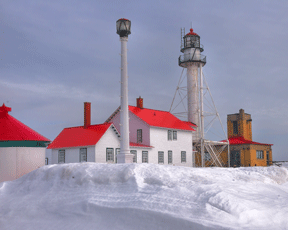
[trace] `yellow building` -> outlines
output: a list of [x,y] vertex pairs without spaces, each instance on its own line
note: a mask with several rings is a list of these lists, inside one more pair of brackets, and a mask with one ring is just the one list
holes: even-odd
[[[228,136],[230,147],[230,167],[251,166],[265,166],[272,165],[272,144],[268,144],[256,142],[252,141],[252,120],[250,114],[244,113],[244,109],[240,109],[239,113],[227,115],[227,124]],[[205,148],[205,167],[217,166],[213,162],[212,158]],[[221,161],[223,166],[226,167],[228,166],[228,152],[227,148],[220,154]],[[201,167],[201,157],[200,150],[199,148],[195,155],[195,167]],[[220,149],[221,146],[215,146],[216,149]]]
[[[227,124],[228,136],[230,147],[230,166],[237,166],[235,167],[244,166],[266,166],[272,164],[272,144],[268,144],[256,142],[252,141],[252,120],[250,114],[244,113],[244,109],[240,109],[239,113],[227,115]],[[226,154],[222,154],[223,161],[228,163],[227,150]]]

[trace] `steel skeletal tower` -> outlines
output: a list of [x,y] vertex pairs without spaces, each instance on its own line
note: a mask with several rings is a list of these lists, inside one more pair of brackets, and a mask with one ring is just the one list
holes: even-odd
[[[187,87],[180,87],[182,81],[182,73],[171,105],[170,112],[172,112],[187,97],[187,120],[197,125],[196,131],[193,136],[193,150],[202,159],[200,164],[203,168],[207,162],[204,161],[210,161],[210,165],[219,166],[224,166],[224,162],[222,161],[220,156],[224,149],[228,146],[228,159],[229,157],[229,143],[221,121],[209,89],[203,75],[202,68],[206,63],[206,56],[201,54],[204,50],[202,45],[200,43],[200,36],[194,32],[192,28],[191,28],[189,33],[185,34],[185,29],[181,29],[181,46],[180,51],[185,54],[179,56],[178,63],[180,66],[187,70]],[[204,118],[207,113],[205,115],[204,106],[204,89],[206,89],[211,97],[215,116],[219,119],[226,141],[227,142],[206,140],[205,135]],[[186,95],[181,97],[181,100],[179,104],[173,107],[174,100],[177,93],[181,88],[186,90]],[[180,113],[173,113],[177,116]],[[204,87],[204,83],[206,83],[206,88]],[[207,160],[207,156],[209,156],[209,160]],[[231,162],[228,160],[228,164]]]
[[120,131],[121,135],[120,148],[120,152],[117,156],[117,163],[133,163],[133,154],[130,154],[129,143],[129,121],[128,98],[128,86],[127,63],[127,49],[128,35],[131,34],[131,21],[127,19],[122,18],[122,19],[117,20],[116,25],[117,33],[120,37],[121,45],[121,99],[120,122]]

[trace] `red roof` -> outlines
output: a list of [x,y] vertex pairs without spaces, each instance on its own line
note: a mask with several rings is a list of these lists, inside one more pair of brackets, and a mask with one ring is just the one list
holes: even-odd
[[189,35],[193,35],[200,36],[196,33],[192,31],[194,30],[191,28],[189,34],[188,32],[185,36]]
[[46,138],[27,126],[10,115],[7,113],[11,111],[11,107],[6,107],[4,103],[0,108],[0,141],[41,141],[50,142],[50,140]]
[[183,130],[195,131],[191,126],[177,118],[177,117],[173,115],[169,112],[156,110],[143,108],[143,109],[137,108],[139,107],[129,106],[129,110],[138,117],[149,125],[151,126],[174,129]]
[[199,127],[197,125],[191,122],[187,121],[182,121],[192,127]]
[[[232,145],[250,144],[263,145],[268,145],[270,146],[274,144],[268,144],[256,142],[249,140],[248,140],[241,136],[236,136],[234,137],[230,137],[229,140],[229,144]],[[226,142],[226,140],[223,141]]]
[[89,146],[96,145],[97,143],[112,124],[110,123],[105,123],[103,124],[93,125],[89,126],[86,128],[83,126],[66,128],[62,130],[62,131],[48,147],[48,149],[65,148],[70,147]]

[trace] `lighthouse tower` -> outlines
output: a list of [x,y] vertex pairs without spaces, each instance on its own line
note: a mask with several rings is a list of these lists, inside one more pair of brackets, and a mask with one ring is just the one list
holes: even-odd
[[201,53],[204,50],[202,45],[200,45],[200,36],[194,32],[191,27],[189,34],[188,32],[183,38],[181,30],[181,39],[183,39],[181,42],[181,51],[185,55],[181,55],[178,60],[178,64],[182,67],[187,68],[187,103],[188,117],[188,121],[193,123],[197,125],[198,127],[195,133],[193,138],[193,142],[198,142],[201,137],[201,128],[200,119],[201,113],[200,109],[201,109],[199,98],[199,89],[201,89],[201,85],[199,88],[199,83],[198,76],[200,71],[200,77],[202,74],[202,68],[206,63],[206,56],[201,55]]
[[131,21],[127,19],[122,18],[116,21],[116,25],[117,33],[120,37],[121,45],[121,99],[120,122],[120,132],[121,136],[120,147],[120,152],[117,156],[117,163],[133,163],[133,154],[130,154],[129,143],[129,122],[128,99],[128,86],[127,63],[127,49],[128,35],[131,34]]

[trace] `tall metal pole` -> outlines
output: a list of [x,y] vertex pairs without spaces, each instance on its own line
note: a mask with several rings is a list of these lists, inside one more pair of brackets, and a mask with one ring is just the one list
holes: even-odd
[[116,24],[117,28],[117,32],[120,36],[121,46],[121,99],[120,122],[120,131],[121,135],[120,146],[120,152],[117,156],[117,163],[133,163],[133,154],[130,154],[129,141],[129,121],[128,98],[128,85],[127,62],[127,48],[128,36],[131,32],[130,33],[130,28],[131,22],[126,19],[119,19]]
[[204,107],[203,98],[203,80],[202,67],[202,63],[200,63],[200,129],[201,147],[201,166],[204,167],[205,167],[205,159],[204,146],[204,114],[203,112],[204,110],[203,105]]

